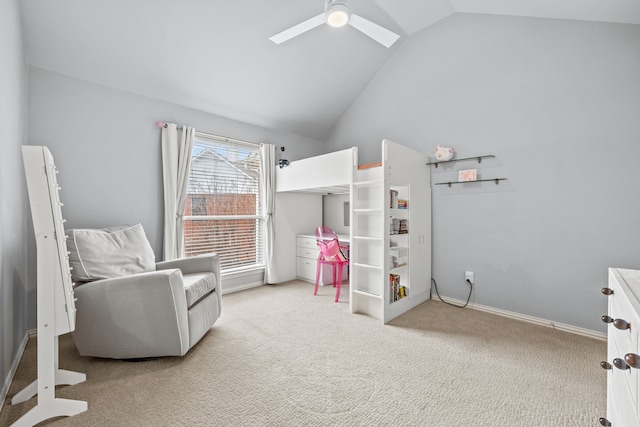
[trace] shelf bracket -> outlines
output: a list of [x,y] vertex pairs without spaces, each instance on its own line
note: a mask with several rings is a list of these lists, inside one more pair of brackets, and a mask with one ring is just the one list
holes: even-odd
[[496,156],[494,155],[482,155],[484,156],[479,156],[464,158],[448,160],[449,161],[439,161],[426,163],[426,165],[433,165],[437,168],[440,163],[452,163],[460,161],[475,160],[479,163],[481,163],[482,159],[485,158],[493,158]]
[[451,182],[453,181],[436,183],[433,185],[448,185],[448,187],[450,187],[455,184],[468,184],[476,182],[488,182],[493,181],[497,186],[501,180],[507,180],[507,178],[492,178],[490,179],[481,179],[473,181],[465,181]]

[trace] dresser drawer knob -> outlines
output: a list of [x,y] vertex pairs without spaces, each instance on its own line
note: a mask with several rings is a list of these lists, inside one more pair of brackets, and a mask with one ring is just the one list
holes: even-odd
[[625,362],[631,367],[636,369],[640,369],[640,356],[637,354],[631,353],[627,353],[624,357]]
[[603,290],[601,290],[603,294],[609,296],[614,294],[614,291],[611,289],[607,287],[603,288],[601,289]]
[[602,426],[612,427],[611,426],[611,424],[606,418],[602,417],[598,419],[600,420],[599,421]]
[[601,318],[604,323],[611,323],[615,320],[613,318],[607,315],[603,315]]
[[605,361],[601,361],[603,362],[600,362],[600,366],[604,369],[606,370],[610,370],[612,369],[612,365],[609,363]]
[[617,329],[624,330],[630,329],[631,325],[626,321],[622,319],[615,319],[614,321],[613,319],[613,324]]
[[625,370],[630,369],[629,365],[627,365],[623,359],[619,358],[615,358],[613,361],[613,365],[617,368],[621,370]]

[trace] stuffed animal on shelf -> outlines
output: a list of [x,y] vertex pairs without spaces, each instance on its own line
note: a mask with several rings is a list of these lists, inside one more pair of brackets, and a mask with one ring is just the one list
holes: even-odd
[[439,145],[435,147],[434,155],[437,161],[447,161],[451,160],[454,154],[454,149],[451,147],[445,147]]

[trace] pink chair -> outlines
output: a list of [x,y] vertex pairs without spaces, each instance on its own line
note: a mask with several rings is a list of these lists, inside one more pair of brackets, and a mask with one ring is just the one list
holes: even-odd
[[317,261],[317,269],[315,286],[314,291],[314,296],[317,294],[320,276],[322,269],[322,265],[331,265],[333,269],[333,285],[336,289],[335,303],[339,301],[340,292],[342,283],[343,267],[349,264],[349,260],[344,254],[343,250],[349,250],[348,246],[340,246],[338,238],[336,234],[331,228],[324,226],[320,226],[316,228],[316,239],[320,252]]

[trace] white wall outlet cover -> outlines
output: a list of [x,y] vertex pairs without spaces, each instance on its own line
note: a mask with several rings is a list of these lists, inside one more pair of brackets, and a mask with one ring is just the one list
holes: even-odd
[[474,276],[474,272],[470,271],[465,271],[465,281],[469,281],[472,284],[474,284],[475,281]]

